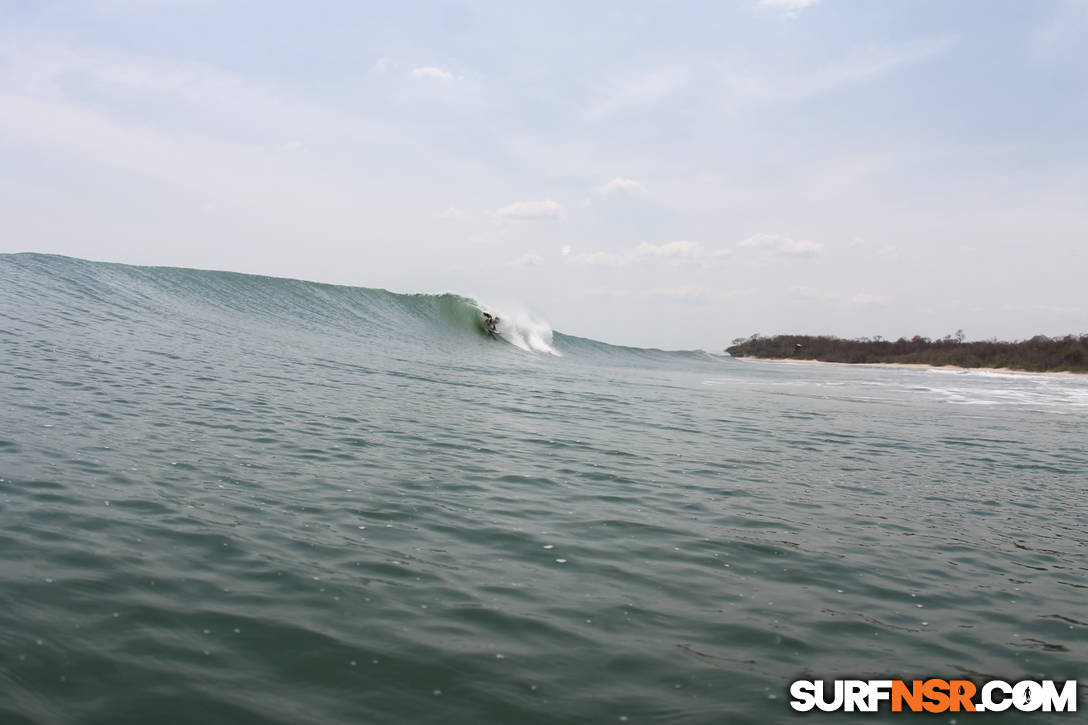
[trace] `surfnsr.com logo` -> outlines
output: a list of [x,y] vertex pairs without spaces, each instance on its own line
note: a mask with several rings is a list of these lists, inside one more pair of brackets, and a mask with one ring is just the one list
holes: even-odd
[[1000,680],[990,680],[978,687],[970,680],[949,680],[933,678],[925,680],[835,680],[831,682],[820,680],[797,680],[790,685],[791,708],[800,712],[813,711],[876,712],[886,704],[892,712],[999,712],[1011,709],[1022,712],[1077,712],[1077,681],[1025,680],[1011,683]]

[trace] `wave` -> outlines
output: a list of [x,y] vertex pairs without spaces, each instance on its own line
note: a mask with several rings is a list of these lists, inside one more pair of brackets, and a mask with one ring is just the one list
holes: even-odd
[[[346,286],[231,272],[169,267],[148,267],[90,261],[56,255],[23,253],[0,255],[0,300],[11,297],[3,307],[13,310],[30,298],[43,314],[50,313],[80,325],[106,321],[175,327],[178,333],[192,326],[253,331],[256,327],[283,337],[295,332],[346,335],[371,341],[396,340],[403,344],[431,349],[494,343],[499,347],[536,355],[608,358],[640,364],[685,361],[720,362],[722,358],[699,351],[670,351],[619,346],[557,332],[544,319],[516,306],[492,306],[460,294],[403,294],[382,289]],[[489,334],[484,321],[485,311],[499,318],[496,335]]]

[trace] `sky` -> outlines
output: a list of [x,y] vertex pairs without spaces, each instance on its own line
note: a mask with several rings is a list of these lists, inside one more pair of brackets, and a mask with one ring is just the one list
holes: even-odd
[[738,337],[784,333],[941,337],[962,329],[970,340],[1088,333],[1088,0],[965,1],[734,0],[730,2],[273,2],[250,0],[89,0],[78,2],[0,0],[0,252],[46,252],[104,261],[231,270],[410,292],[458,292],[494,308],[527,310],[561,332],[643,347],[720,350]]

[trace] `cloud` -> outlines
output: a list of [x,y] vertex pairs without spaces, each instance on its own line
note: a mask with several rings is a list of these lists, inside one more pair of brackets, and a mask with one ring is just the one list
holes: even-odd
[[785,291],[791,298],[813,302],[835,302],[839,300],[838,294],[825,292],[805,286],[792,286]]
[[619,299],[626,298],[631,296],[631,292],[626,289],[598,288],[583,291],[581,296],[598,299]]
[[[860,253],[867,253],[876,256],[886,256],[896,254],[899,250],[898,245],[892,244],[884,244],[880,246],[876,246],[867,239],[856,235],[853,239],[848,242],[848,247]],[[969,248],[961,246],[960,251],[973,251],[973,248]]]
[[709,253],[702,244],[689,241],[675,241],[659,245],[643,243],[632,249],[620,253],[598,252],[575,255],[572,259],[575,263],[584,265],[617,267],[627,265],[646,264],[656,266],[691,266],[707,269],[715,267],[721,259],[729,255],[729,250],[717,250]]
[[[72,118],[85,113],[120,127],[134,125],[178,144],[195,141],[199,135],[163,131],[188,123],[190,128],[216,129],[209,138],[233,139],[233,134],[242,134],[247,142],[236,146],[282,145],[284,151],[294,150],[292,140],[307,138],[307,144],[334,136],[370,143],[394,144],[404,131],[376,124],[333,107],[319,105],[280,86],[197,61],[175,61],[92,45],[59,42],[54,38],[27,33],[0,36],[0,93],[12,93],[21,102],[50,107],[59,115],[65,106]],[[154,108],[155,123],[139,123],[131,109]],[[102,98],[114,99],[114,103],[101,103]]]
[[532,253],[527,253],[514,260],[512,264],[516,267],[527,267],[538,266],[544,263],[544,258],[540,255]]
[[584,253],[575,255],[569,258],[576,264],[592,266],[621,266],[628,263],[627,255],[604,252],[600,252]]
[[687,302],[700,302],[706,300],[714,295],[714,291],[708,288],[696,285],[682,285],[677,287],[653,288],[641,292],[641,296],[660,299],[666,299]]
[[550,220],[557,220],[562,218],[564,211],[562,205],[552,200],[531,200],[516,202],[502,208],[494,212],[495,216],[508,219],[531,221]]
[[739,243],[738,247],[767,249],[783,256],[810,257],[821,254],[824,249],[823,245],[809,240],[795,240],[789,237],[773,234],[760,233],[750,237]]
[[876,295],[860,292],[848,298],[836,292],[830,292],[804,286],[792,286],[785,291],[792,298],[809,302],[836,304],[847,303],[851,305],[863,307],[884,306],[889,305],[890,299],[887,295]]
[[633,259],[637,261],[663,261],[669,263],[679,263],[695,261],[703,256],[703,249],[698,243],[687,241],[675,241],[669,243],[658,245],[643,243],[636,247],[632,255]]
[[419,67],[412,70],[411,75],[416,78],[423,78],[444,81],[448,81],[454,78],[453,74],[439,67],[430,66],[428,67]]
[[613,101],[620,101],[622,106],[631,103],[653,102],[671,94],[682,87],[687,83],[686,73],[672,69],[665,69],[648,72],[623,85],[618,94],[613,97]]
[[799,101],[853,85],[863,84],[898,70],[920,63],[947,52],[959,43],[958,36],[946,34],[916,38],[894,45],[879,47],[868,47],[835,60],[818,66],[812,64],[796,68],[787,73],[769,76],[738,73],[725,66],[720,67],[728,90],[740,100],[755,103],[770,103]]
[[1058,3],[1052,16],[1032,31],[1029,36],[1029,48],[1037,59],[1053,62],[1083,62],[1083,49],[1088,38],[1088,4],[1082,0],[1064,0]]
[[697,285],[681,285],[673,287],[661,287],[645,288],[634,290],[626,288],[598,288],[585,291],[582,294],[588,297],[603,299],[616,299],[643,298],[657,300],[667,300],[692,303],[701,302],[719,295],[717,291],[709,288]]
[[690,79],[687,71],[678,69],[662,69],[649,72],[617,85],[603,93],[601,98],[589,109],[589,117],[594,118],[606,117],[615,113],[654,103],[676,92],[689,85]]
[[616,177],[599,187],[598,192],[603,195],[621,194],[622,195],[644,195],[649,192],[642,183],[632,179],[620,177]]
[[468,216],[466,212],[456,207],[449,207],[440,213],[437,218],[452,221],[459,221],[464,219]]
[[859,293],[850,298],[850,303],[857,306],[886,306],[890,301],[888,297],[884,295],[875,295],[864,293]]
[[1045,313],[1051,315],[1062,317],[1072,317],[1074,318],[1082,316],[1084,312],[1081,307],[1073,306],[1051,305],[1034,305],[1031,310]]
[[818,4],[821,0],[759,0],[760,5],[771,7],[791,9],[803,9]]
[[789,17],[797,17],[800,11],[818,4],[821,0],[758,0],[761,6],[773,8],[781,11]]

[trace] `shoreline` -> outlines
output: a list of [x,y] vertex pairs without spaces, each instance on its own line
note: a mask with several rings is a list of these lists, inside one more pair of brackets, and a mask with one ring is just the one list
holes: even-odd
[[860,367],[878,367],[923,370],[943,370],[971,372],[1013,374],[1022,375],[1039,375],[1065,377],[1080,379],[1088,379],[1088,373],[1082,373],[1067,371],[1034,371],[1005,368],[975,367],[971,368],[949,365],[934,365],[923,363],[901,363],[891,362],[869,363],[854,363],[805,359],[783,358],[765,358],[748,356],[742,357],[731,356],[736,360],[740,361],[805,364]]

